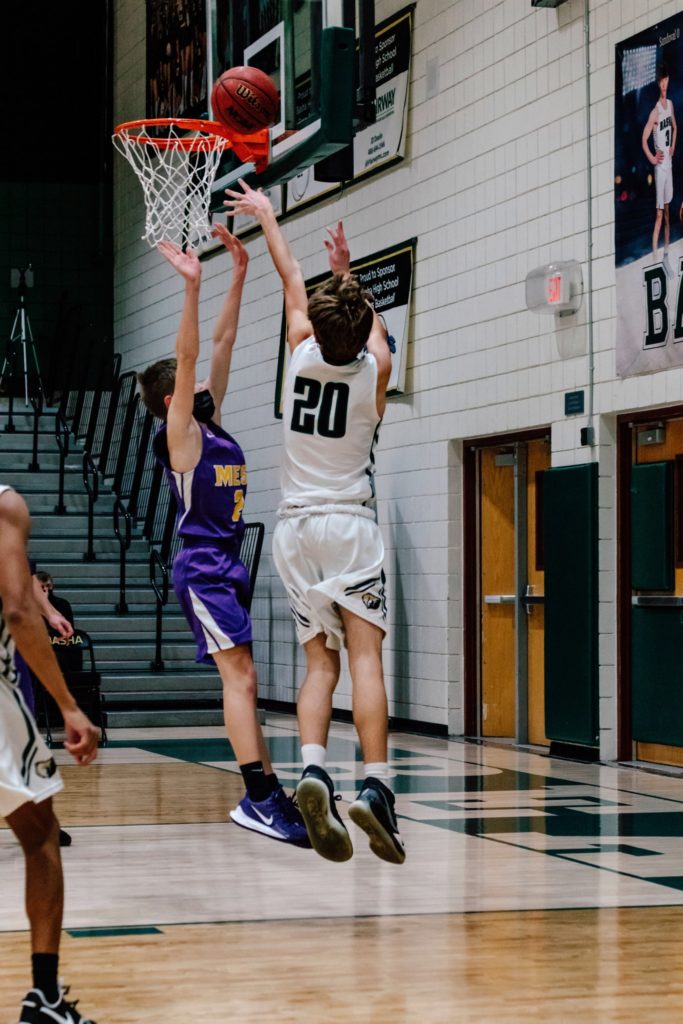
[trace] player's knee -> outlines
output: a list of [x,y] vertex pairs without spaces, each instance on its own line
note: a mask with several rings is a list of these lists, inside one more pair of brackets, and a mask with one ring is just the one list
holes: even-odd
[[52,846],[59,847],[59,824],[51,808],[31,804],[21,809],[25,813],[17,812],[10,820],[10,824],[18,839],[25,854],[30,856],[43,852]]

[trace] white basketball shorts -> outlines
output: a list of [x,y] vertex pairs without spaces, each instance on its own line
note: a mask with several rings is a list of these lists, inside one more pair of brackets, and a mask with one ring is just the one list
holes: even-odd
[[273,556],[276,567],[286,589],[300,644],[304,644],[320,633],[326,633],[326,647],[338,651],[344,643],[344,630],[339,608],[344,608],[386,631],[385,575],[383,571],[384,547],[381,532],[375,520],[352,512],[312,512],[308,509],[302,514],[286,514],[278,522],[273,535]]
[[0,679],[0,817],[7,817],[28,801],[38,803],[53,796],[63,788],[63,783],[54,760],[37,728],[34,720],[26,705],[19,689]]
[[657,164],[654,169],[655,175],[656,197],[656,209],[662,209],[671,202],[673,195],[672,165],[669,160],[668,164]]

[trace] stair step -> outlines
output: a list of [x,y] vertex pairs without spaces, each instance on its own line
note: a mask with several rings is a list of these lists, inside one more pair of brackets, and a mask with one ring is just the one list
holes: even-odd
[[219,709],[181,709],[152,709],[137,711],[107,711],[108,729],[125,728],[137,728],[183,726],[197,726],[224,725],[223,712]]

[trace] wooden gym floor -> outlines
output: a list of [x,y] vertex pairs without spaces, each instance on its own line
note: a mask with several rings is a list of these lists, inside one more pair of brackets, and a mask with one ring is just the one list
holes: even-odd
[[[409,855],[402,868],[382,863],[368,851],[364,836],[349,822],[356,853],[351,861],[338,865],[239,828],[227,821],[227,811],[242,795],[241,777],[220,729],[114,734],[94,766],[79,770],[59,751],[66,789],[56,802],[62,824],[73,836],[73,845],[63,851],[67,890],[61,970],[83,1009],[100,1024],[187,1024],[287,1022],[294,1024],[501,1022],[680,1022],[683,1018],[683,779],[633,769],[579,764],[506,748],[395,734],[391,738],[397,805]],[[23,907],[23,859],[10,831],[0,830],[0,1024],[14,1024],[29,979],[29,946]],[[351,727],[333,725],[329,762],[345,802],[355,792],[362,769]],[[286,787],[299,778],[298,747],[293,718],[269,715],[266,734],[276,768]]]

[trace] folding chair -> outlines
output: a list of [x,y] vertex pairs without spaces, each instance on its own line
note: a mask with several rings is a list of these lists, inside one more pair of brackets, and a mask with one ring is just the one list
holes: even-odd
[[[90,635],[85,630],[75,629],[72,641],[62,646],[58,641],[53,642],[53,647],[68,686],[78,704],[93,723],[101,729],[102,735],[101,745],[106,745],[107,739],[106,729],[107,717],[104,707],[104,697],[101,692],[101,674],[97,671],[94,649]],[[53,745],[52,729],[62,727],[63,719],[55,702],[42,685],[34,680],[34,691],[37,697],[36,706],[42,710],[39,719],[45,730],[45,739],[49,748]],[[76,667],[79,661],[78,654],[80,654],[80,668]],[[85,660],[88,667],[83,667]]]

